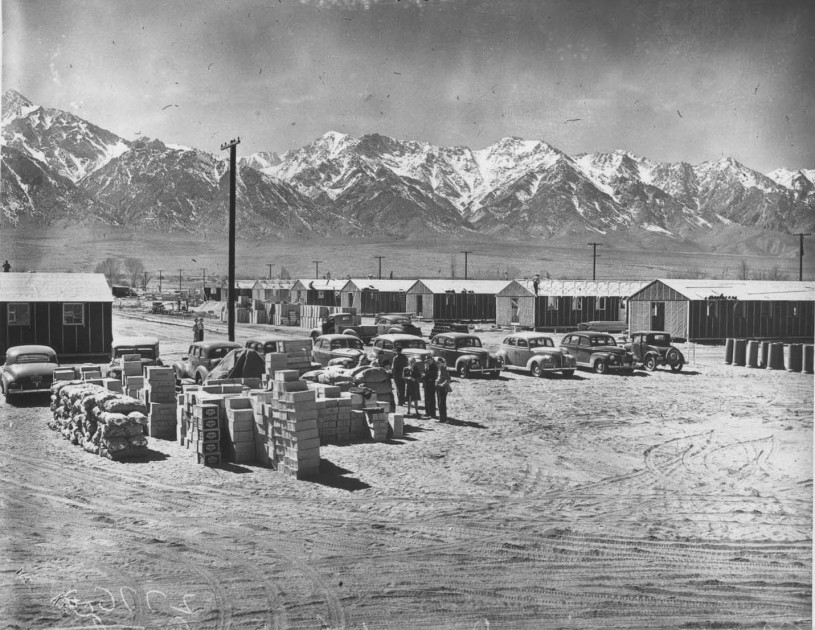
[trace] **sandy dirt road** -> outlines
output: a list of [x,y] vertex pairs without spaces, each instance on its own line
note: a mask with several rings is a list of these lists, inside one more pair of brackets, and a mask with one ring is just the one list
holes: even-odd
[[[321,448],[321,475],[316,481],[294,481],[262,467],[228,465],[213,470],[193,464],[189,453],[172,442],[151,439],[148,458],[118,463],[88,454],[49,429],[45,399],[0,404],[0,551],[0,619],[5,628],[685,628],[803,628],[811,626],[813,376],[725,366],[722,348],[696,349],[694,362],[678,375],[663,370],[626,376],[579,371],[575,378],[536,378],[508,372],[499,380],[455,380],[449,401],[451,424],[410,417],[403,440]],[[159,334],[164,355],[177,358],[189,343],[190,327],[124,317],[114,315],[115,333]],[[497,345],[502,334],[487,331],[484,345]]]

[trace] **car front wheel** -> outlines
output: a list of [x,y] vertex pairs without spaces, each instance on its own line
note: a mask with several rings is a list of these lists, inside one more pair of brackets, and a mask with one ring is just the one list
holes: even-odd
[[607,370],[607,366],[604,360],[600,359],[595,362],[594,367],[594,371],[599,374],[604,374]]
[[682,370],[683,364],[681,360],[677,362],[670,365],[671,370],[675,372],[678,372]]
[[644,362],[644,366],[647,371],[654,371],[657,366],[657,362],[655,357],[652,355],[647,357]]
[[542,377],[543,373],[540,367],[540,364],[536,363],[532,365],[531,369],[531,373],[536,377]]
[[457,372],[460,378],[465,379],[469,377],[470,371],[468,366],[466,363],[462,363],[457,367]]

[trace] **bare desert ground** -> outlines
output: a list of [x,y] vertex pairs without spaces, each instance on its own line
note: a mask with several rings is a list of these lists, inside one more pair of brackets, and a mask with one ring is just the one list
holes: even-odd
[[[148,458],[116,463],[82,451],[48,428],[47,399],[0,404],[0,515],[0,618],[5,628],[469,628],[806,628],[811,627],[813,375],[725,366],[722,348],[685,346],[690,364],[678,375],[664,369],[627,376],[579,371],[575,378],[542,378],[508,372],[499,380],[455,380],[449,401],[451,424],[409,417],[404,439],[321,448],[321,474],[315,481],[297,481],[257,466],[202,467],[174,442],[151,439]],[[159,334],[166,357],[179,357],[191,339],[190,326],[114,315],[115,333]],[[503,333],[487,330],[482,336],[487,346],[497,346]],[[238,341],[250,333],[240,327]]]

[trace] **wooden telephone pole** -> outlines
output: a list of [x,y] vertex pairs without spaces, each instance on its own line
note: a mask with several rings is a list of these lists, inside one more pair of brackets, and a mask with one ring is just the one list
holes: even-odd
[[236,148],[240,141],[239,137],[221,145],[221,150],[230,149],[230,193],[229,216],[229,241],[228,264],[228,298],[227,302],[228,314],[228,341],[235,341],[235,234],[236,208]]

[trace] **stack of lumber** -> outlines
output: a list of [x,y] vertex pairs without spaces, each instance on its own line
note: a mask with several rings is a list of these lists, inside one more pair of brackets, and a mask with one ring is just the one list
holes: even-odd
[[300,326],[300,304],[294,304],[288,303],[286,304],[281,304],[275,309],[273,321],[274,325],[283,326]]
[[144,455],[147,448],[147,440],[143,434],[147,421],[145,405],[139,400],[116,393],[98,385],[76,380],[72,381],[57,381],[51,387],[53,420],[48,424],[52,429],[57,430],[73,444],[82,446],[86,451],[116,460]]
[[236,305],[235,308],[235,322],[240,323],[250,323],[250,309],[245,307]]

